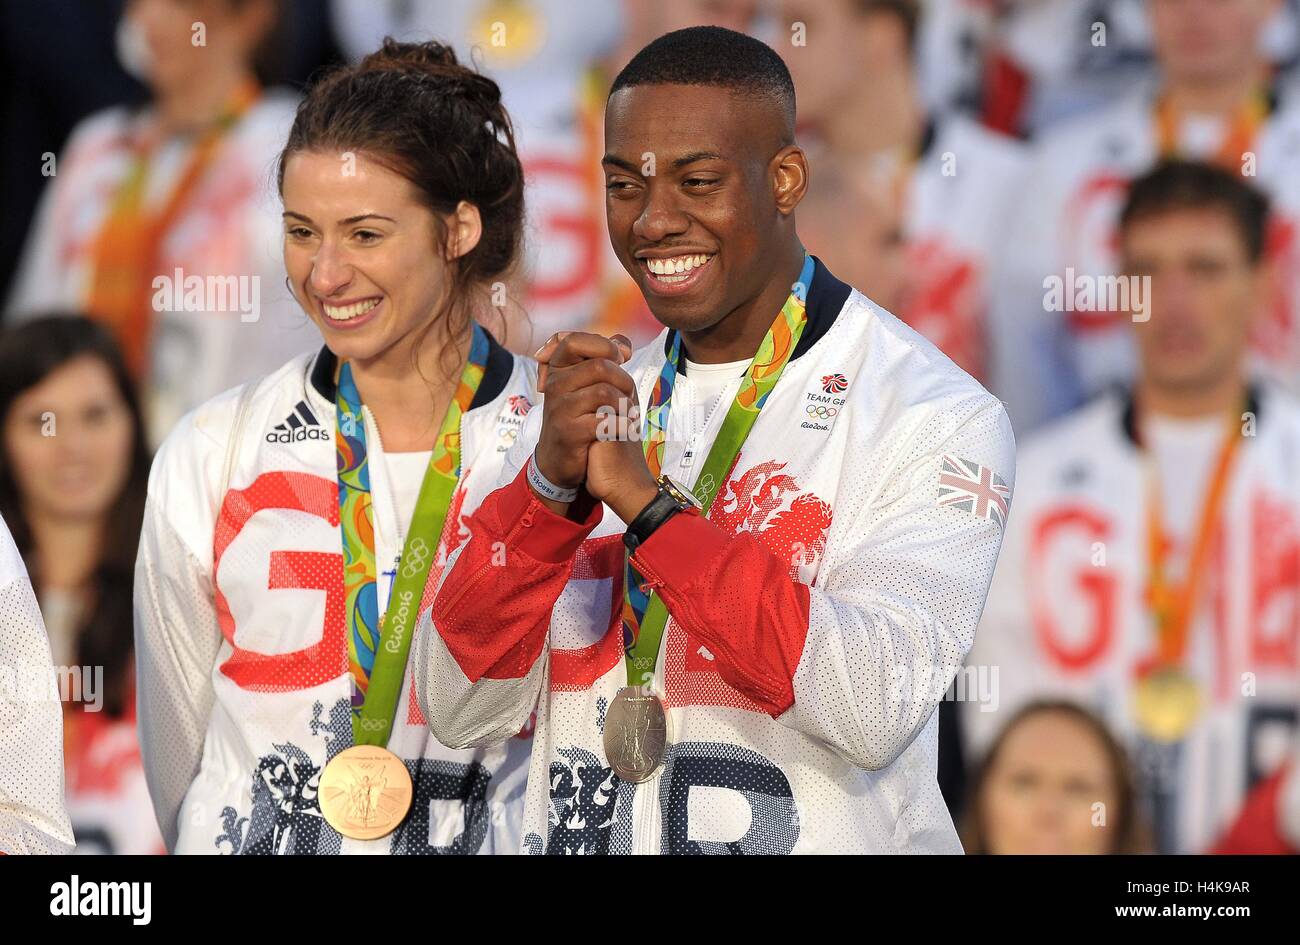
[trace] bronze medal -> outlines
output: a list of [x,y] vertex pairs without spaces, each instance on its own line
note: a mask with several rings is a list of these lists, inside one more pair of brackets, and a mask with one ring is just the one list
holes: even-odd
[[644,782],[656,774],[663,763],[668,742],[668,716],[662,700],[656,695],[640,687],[624,687],[617,694],[606,712],[603,741],[606,758],[612,770],[621,780],[632,783]]
[[410,809],[413,796],[412,780],[405,764],[397,755],[382,747],[356,744],[334,756],[326,765],[320,779],[319,800],[322,813],[327,822],[342,835],[356,840],[370,840],[384,837],[398,827]]

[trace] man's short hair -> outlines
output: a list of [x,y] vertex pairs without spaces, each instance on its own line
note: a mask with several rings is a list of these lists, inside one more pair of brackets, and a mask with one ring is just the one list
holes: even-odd
[[722,87],[741,94],[773,101],[781,106],[792,133],[795,113],[795,89],[789,70],[779,55],[764,43],[745,34],[716,26],[697,26],[674,31],[659,37],[640,50],[615,78],[610,91],[611,96],[622,89],[641,85],[672,84]]
[[1190,209],[1220,209],[1230,216],[1242,237],[1250,260],[1255,263],[1263,257],[1266,246],[1269,207],[1267,197],[1237,174],[1210,164],[1181,160],[1163,161],[1133,182],[1120,216],[1120,230],[1125,232],[1134,221],[1170,211]]

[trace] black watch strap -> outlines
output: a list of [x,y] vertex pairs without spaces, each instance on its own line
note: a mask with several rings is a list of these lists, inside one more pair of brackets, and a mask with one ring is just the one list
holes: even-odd
[[649,538],[652,533],[675,514],[683,510],[680,502],[661,487],[655,497],[629,524],[623,538],[623,542],[630,552],[634,551]]

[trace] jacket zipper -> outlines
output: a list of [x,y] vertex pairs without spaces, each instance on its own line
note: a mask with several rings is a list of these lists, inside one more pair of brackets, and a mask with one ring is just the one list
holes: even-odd
[[[662,820],[660,802],[661,784],[664,772],[662,767],[651,779],[637,786],[636,800],[640,805],[640,817],[637,816],[636,803],[633,810],[633,855],[658,855],[662,846]],[[666,625],[660,644],[660,651],[657,655],[653,691],[666,695],[664,671],[664,655],[667,647],[668,629]],[[670,738],[665,750],[672,750],[673,742]],[[657,586],[662,582],[648,581],[645,583]],[[669,736],[673,734],[670,726]]]

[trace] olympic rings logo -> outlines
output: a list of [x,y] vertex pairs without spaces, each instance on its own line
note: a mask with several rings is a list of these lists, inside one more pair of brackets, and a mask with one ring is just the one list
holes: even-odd
[[836,416],[838,412],[838,408],[834,407],[829,407],[819,404],[807,404],[806,411],[809,416],[821,419],[828,419]]
[[366,731],[382,731],[387,730],[390,724],[387,720],[380,718],[373,718],[359,717],[360,727]]
[[411,544],[409,551],[409,560],[403,565],[402,576],[406,578],[415,577],[423,567],[430,555],[429,546],[422,537],[416,537]]

